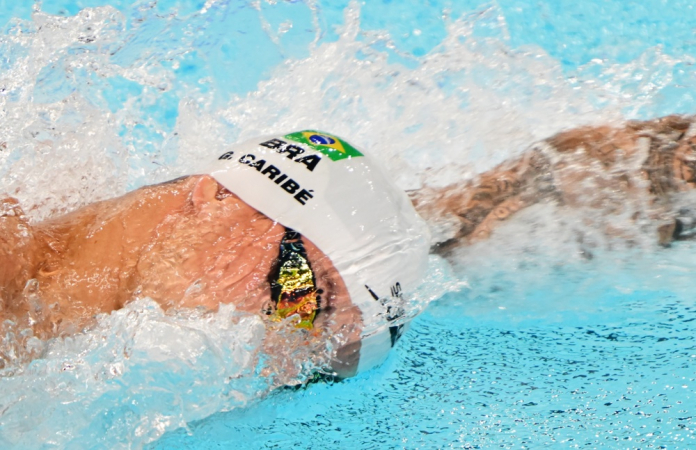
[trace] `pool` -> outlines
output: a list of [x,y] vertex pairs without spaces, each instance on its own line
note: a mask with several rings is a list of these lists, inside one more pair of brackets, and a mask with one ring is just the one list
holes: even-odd
[[[0,155],[1,189],[19,198],[35,219],[193,171],[209,149],[261,133],[310,126],[335,132],[372,151],[386,164],[404,189],[467,178],[523,151],[531,142],[572,126],[695,111],[693,5],[686,1],[589,1],[571,5],[552,1],[254,1],[150,1],[46,0],[2,8],[0,140],[8,145]],[[547,205],[529,210],[501,228],[491,240],[460,250],[453,268],[436,259],[417,300],[433,301],[415,321],[383,366],[343,382],[282,389],[287,380],[263,377],[252,356],[261,346],[257,322],[242,320],[227,308],[213,316],[167,316],[146,298],[102,320],[89,334],[49,344],[44,357],[0,377],[0,442],[4,448],[313,448],[693,448],[696,444],[696,306],[693,295],[696,243],[684,242],[667,249],[656,248],[647,235],[635,249],[599,242],[588,249],[577,245],[578,217]]]

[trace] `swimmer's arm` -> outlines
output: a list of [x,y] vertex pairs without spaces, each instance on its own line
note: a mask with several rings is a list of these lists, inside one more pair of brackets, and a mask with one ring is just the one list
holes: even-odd
[[22,291],[27,280],[31,278],[36,270],[38,250],[33,231],[16,199],[8,197],[0,200],[0,294],[2,298],[3,310],[7,309],[10,301]]
[[427,187],[409,193],[414,206],[421,216],[425,218],[434,234],[433,252],[444,253],[456,246],[478,240],[487,238],[496,222],[504,220],[519,210],[536,202],[554,191],[549,173],[550,169],[548,159],[537,149],[533,148],[514,160],[504,163],[466,183],[453,184],[442,188]]
[[[561,132],[544,141],[541,145],[551,149],[558,155],[574,155],[583,159],[578,171],[565,179],[554,180],[551,163],[542,151],[534,147],[515,160],[501,165],[483,174],[472,182],[456,184],[441,188],[427,188],[411,193],[411,198],[418,211],[430,224],[435,236],[434,252],[444,252],[460,244],[487,237],[497,221],[504,220],[517,211],[550,196],[572,206],[578,184],[582,179],[584,171],[594,162],[608,170],[618,161],[631,165],[634,160],[651,184],[650,193],[664,200],[664,193],[693,187],[690,183],[696,184],[696,172],[688,158],[679,155],[674,163],[678,167],[676,181],[662,175],[672,165],[667,161],[678,142],[682,142],[694,121],[694,117],[669,116],[664,118],[642,122],[631,122],[622,127],[615,128],[610,126],[582,127]],[[659,243],[666,246],[673,240],[696,238],[696,214],[689,214],[682,219],[680,210],[677,219],[662,220],[657,229]],[[654,157],[647,160],[638,144],[640,139],[646,139]],[[617,187],[628,196],[642,194]],[[671,217],[676,211],[666,211]]]

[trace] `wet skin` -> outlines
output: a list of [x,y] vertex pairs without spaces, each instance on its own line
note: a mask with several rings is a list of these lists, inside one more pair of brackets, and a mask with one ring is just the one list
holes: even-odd
[[[3,316],[33,327],[35,335],[45,338],[75,333],[91,324],[95,315],[119,309],[136,297],[150,297],[166,309],[200,307],[215,311],[220,303],[234,303],[238,310],[259,314],[270,299],[269,274],[278,255],[279,244],[285,229],[247,205],[208,176],[193,176],[160,185],[145,187],[122,197],[89,205],[70,214],[30,226],[13,200],[5,200],[6,212],[0,219],[2,241],[0,275],[3,297]],[[319,288],[323,289],[321,311],[315,321],[315,331],[342,334],[344,343],[332,368],[344,377],[354,374],[359,354],[362,321],[359,309],[352,305],[344,283],[328,258],[305,237],[305,246]]]
[[434,251],[445,256],[455,247],[488,238],[498,225],[522,209],[542,201],[552,201],[566,207],[590,209],[605,220],[593,223],[588,215],[586,226],[597,227],[610,236],[631,240],[631,225],[622,229],[620,216],[631,216],[631,222],[642,220],[651,224],[657,241],[667,247],[673,240],[686,238],[679,230],[677,194],[696,188],[696,125],[692,117],[668,116],[663,118],[642,122],[636,121],[617,127],[603,126],[578,128],[563,132],[534,145],[518,158],[504,163],[465,184],[459,183],[442,188],[425,188],[409,194],[418,212],[436,229],[440,226]]

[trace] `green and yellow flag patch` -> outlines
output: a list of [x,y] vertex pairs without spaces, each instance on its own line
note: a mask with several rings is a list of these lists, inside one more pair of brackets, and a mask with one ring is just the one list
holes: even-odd
[[347,158],[363,156],[363,154],[345,141],[337,137],[321,132],[313,130],[306,130],[289,134],[284,137],[299,143],[305,144],[318,151],[328,156],[331,160],[336,161]]

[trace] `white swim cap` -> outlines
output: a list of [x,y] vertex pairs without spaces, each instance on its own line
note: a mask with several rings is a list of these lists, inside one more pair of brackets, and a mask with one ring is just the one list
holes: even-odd
[[373,160],[342,139],[322,132],[309,130],[277,136],[260,137],[234,146],[220,157],[208,173],[222,185],[249,205],[273,220],[302,234],[328,256],[342,277],[354,304],[360,308],[364,326],[361,337],[361,349],[358,371],[368,369],[384,361],[400,330],[394,324],[399,314],[395,308],[403,294],[417,287],[426,271],[430,239],[426,224],[417,214],[405,193],[393,184]]

